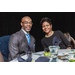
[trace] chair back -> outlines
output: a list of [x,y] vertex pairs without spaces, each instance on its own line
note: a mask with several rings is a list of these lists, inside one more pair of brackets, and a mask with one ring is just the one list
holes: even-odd
[[71,35],[67,32],[68,33],[64,33],[64,35],[70,43],[72,46],[72,48],[75,48],[75,41],[73,37],[71,37]]
[[4,59],[2,53],[0,51],[0,62],[4,62]]
[[4,36],[0,37],[0,50],[3,56],[4,60],[4,61],[8,61],[9,51],[8,45],[9,43],[10,35],[6,35],[8,36]]

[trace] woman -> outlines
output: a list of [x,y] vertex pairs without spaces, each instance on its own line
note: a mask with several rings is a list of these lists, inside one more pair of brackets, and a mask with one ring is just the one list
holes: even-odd
[[58,46],[56,45],[60,46],[60,49],[71,49],[71,45],[68,40],[67,40],[62,32],[58,30],[59,31],[54,31],[52,30],[52,26],[51,19],[50,19],[46,17],[44,19],[43,17],[41,21],[42,29],[45,33],[46,35],[45,36],[41,41],[41,42],[43,46],[43,48],[48,48],[48,46],[54,46],[52,45],[56,46]]
[[69,32],[65,33],[64,34],[64,35],[73,47],[74,49],[75,47],[75,41],[71,36],[69,33]]

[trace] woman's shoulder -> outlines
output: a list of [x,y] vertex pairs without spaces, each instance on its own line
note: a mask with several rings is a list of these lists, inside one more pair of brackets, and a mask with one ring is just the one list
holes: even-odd
[[62,32],[60,30],[56,30],[55,32]]
[[58,34],[62,33],[60,30],[58,30],[53,32],[58,33],[60,33]]

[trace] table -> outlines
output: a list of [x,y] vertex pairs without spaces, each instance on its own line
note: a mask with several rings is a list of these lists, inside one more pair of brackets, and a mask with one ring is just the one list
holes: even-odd
[[[69,61],[74,55],[75,57],[75,49],[60,49],[58,53],[58,56],[64,56],[64,54],[68,53],[69,54],[68,59],[69,57]],[[75,61],[75,58],[74,59]]]
[[[74,55],[75,55],[75,53],[74,52],[75,50],[75,49],[61,49],[58,51],[58,56],[62,56],[66,53],[69,53],[69,59]],[[32,53],[32,60],[34,61],[41,56],[43,56],[44,51],[42,51],[38,52]],[[20,57],[24,58],[22,59],[27,59],[27,55],[25,55]],[[9,62],[18,62],[18,60],[16,59],[13,60]],[[58,62],[67,62],[60,59],[58,59]],[[73,50],[74,50],[73,52],[72,50]],[[75,59],[75,58],[74,57],[74,59]]]
[[[32,60],[34,61],[41,56],[42,53],[43,55],[44,51],[39,51],[41,52],[32,53]],[[24,58],[22,59],[27,59],[27,55],[25,55],[20,57]],[[13,60],[9,62],[18,62],[18,60],[16,59]]]

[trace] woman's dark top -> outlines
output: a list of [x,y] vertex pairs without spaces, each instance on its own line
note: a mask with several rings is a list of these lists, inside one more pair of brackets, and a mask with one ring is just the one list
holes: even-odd
[[59,31],[54,31],[54,34],[52,36],[48,37],[44,37],[41,41],[43,48],[48,48],[48,46],[60,46],[60,49],[67,49],[65,48],[71,47],[71,45],[62,32],[58,30]]

